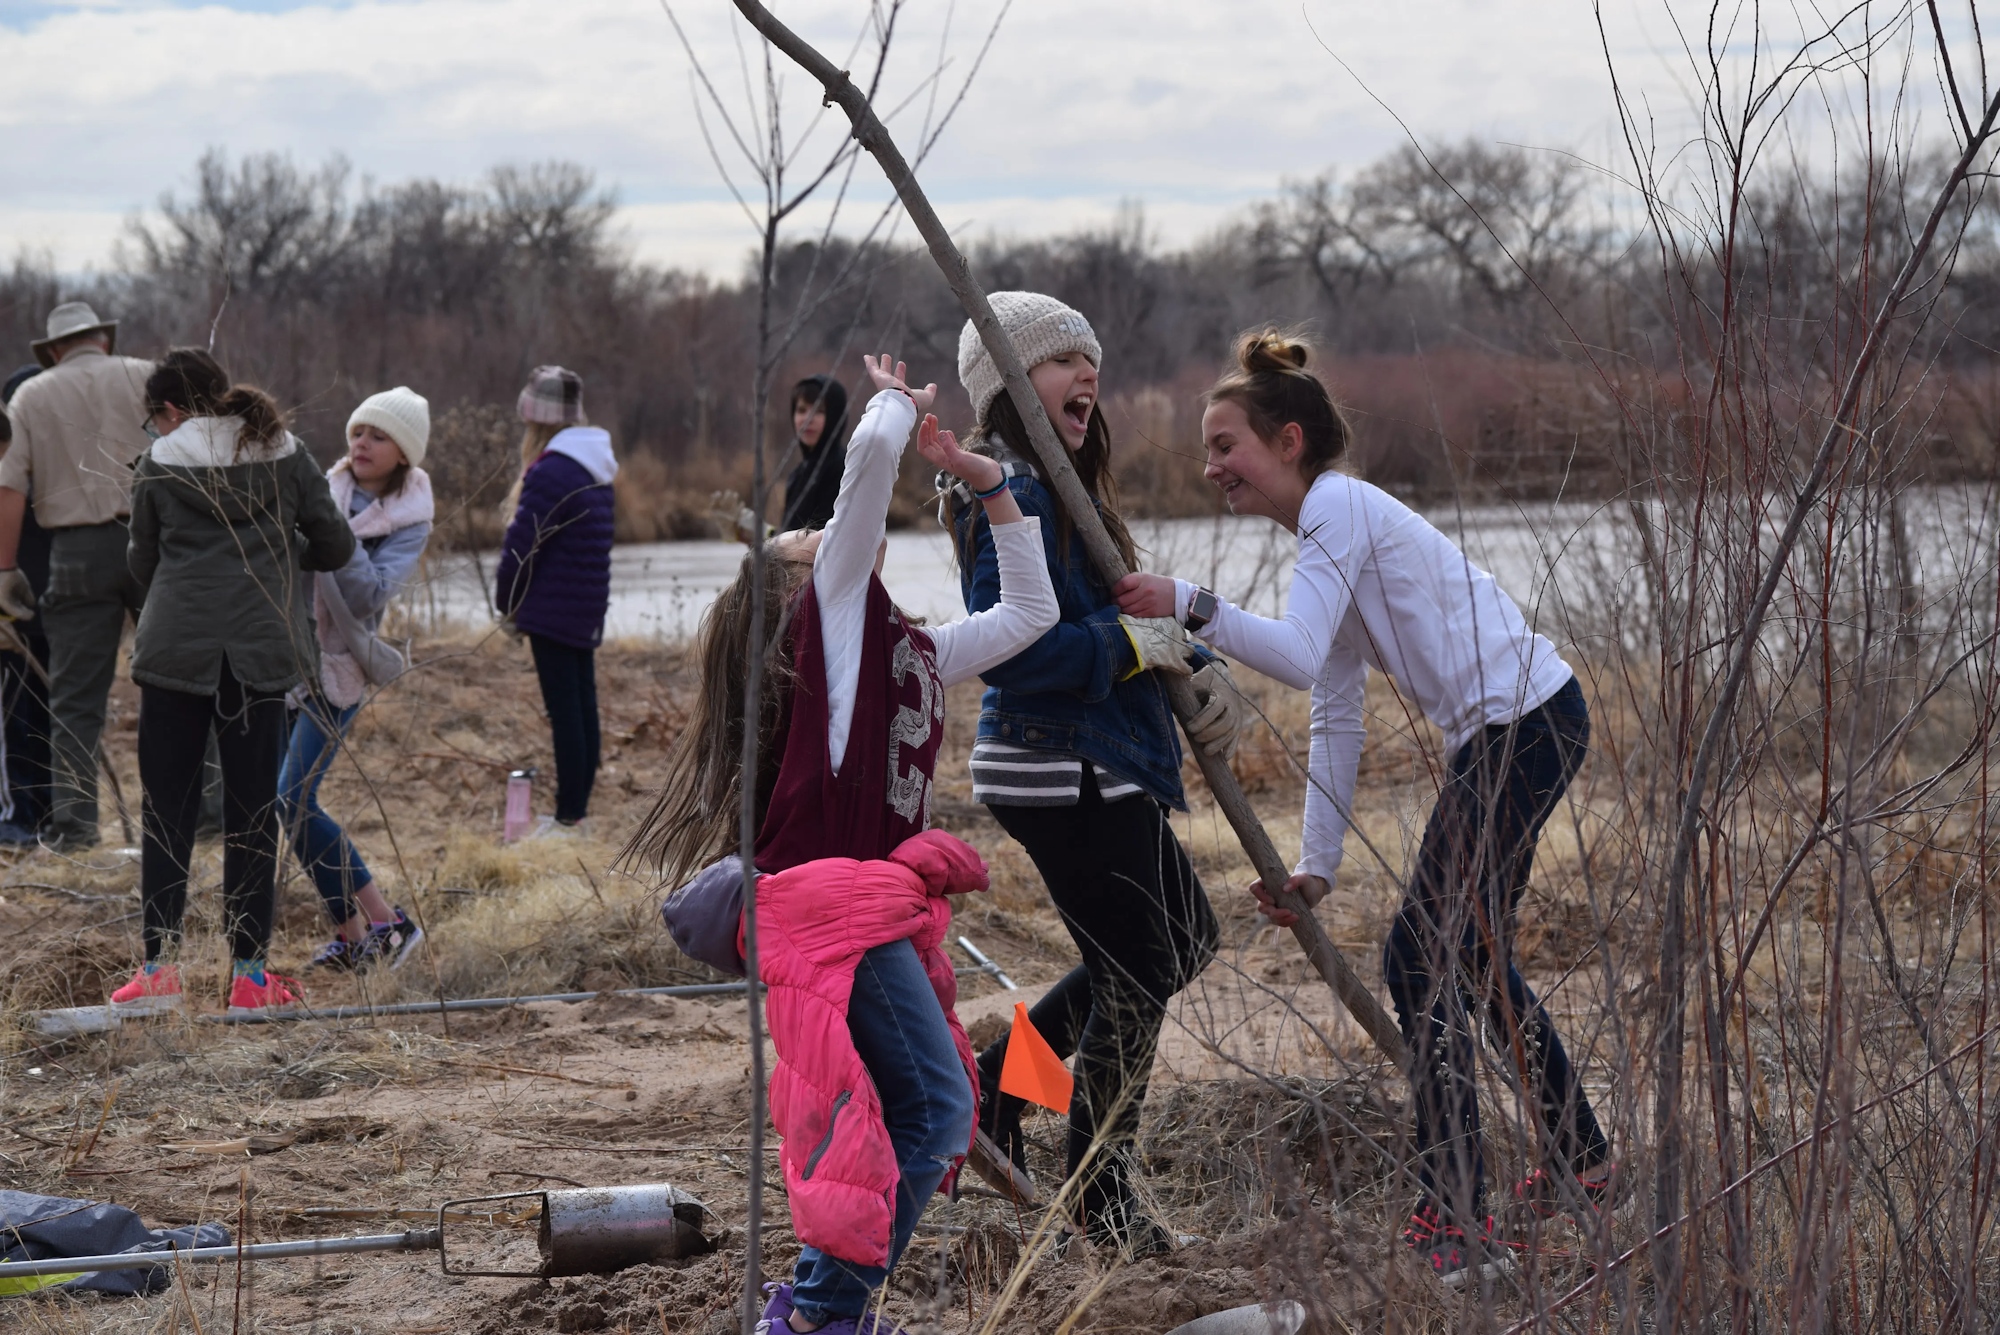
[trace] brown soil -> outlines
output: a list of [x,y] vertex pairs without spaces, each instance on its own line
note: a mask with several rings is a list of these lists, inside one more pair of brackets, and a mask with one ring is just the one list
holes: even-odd
[[[547,1185],[670,1181],[706,1201],[717,1252],[682,1264],[559,1281],[441,1277],[435,1257],[373,1254],[264,1265],[191,1267],[184,1288],[143,1300],[58,1296],[0,1302],[0,1328],[75,1331],[290,1331],[733,1331],[743,1272],[750,1101],[744,1001],[621,997],[483,1013],[239,1028],[176,1019],[61,1043],[34,1036],[27,1011],[100,1002],[137,960],[136,873],[107,800],[104,848],[72,860],[37,851],[0,868],[0,953],[9,1049],[0,1086],[0,1174],[11,1187],[123,1202],[161,1226],[216,1218],[254,1241],[406,1228],[395,1220],[307,1217],[310,1206],[382,1211]],[[1176,1007],[1148,1102],[1144,1190],[1161,1220],[1201,1239],[1165,1258],[1128,1265],[1083,1244],[1058,1257],[1040,1220],[983,1195],[936,1202],[886,1293],[888,1312],[918,1330],[1009,1331],[1157,1331],[1234,1304],[1297,1296],[1323,1331],[1448,1321],[1452,1310],[1392,1242],[1407,1192],[1390,1189],[1402,1094],[1289,942],[1247,912],[1244,860],[1199,791],[1179,828],[1225,921],[1226,955]],[[499,639],[425,646],[426,663],[369,711],[323,799],[354,833],[393,898],[421,914],[433,949],[395,976],[305,981],[314,1006],[669,984],[711,979],[658,928],[654,887],[613,865],[685,712],[689,666],[678,652],[612,645],[598,657],[606,749],[588,835],[502,847],[497,838],[505,769],[553,765],[528,655]],[[982,1040],[1075,960],[1031,866],[970,797],[964,768],[978,697],[963,687],[952,694],[938,823],[972,840],[993,864],[995,892],[961,908],[958,924],[1023,986],[1011,994],[983,975],[963,977],[961,1015]],[[207,845],[196,874],[186,972],[201,1014],[216,1013],[226,961],[214,934],[220,849]],[[1371,752],[1371,838],[1396,857],[1422,813],[1422,767]],[[1365,971],[1394,902],[1392,874],[1360,868],[1324,918]],[[1281,844],[1295,847],[1300,787],[1277,741],[1253,741],[1237,763]],[[325,932],[310,885],[289,871],[272,963],[297,974]],[[783,1276],[795,1255],[780,1184],[767,1191],[764,1272]],[[121,680],[109,749],[133,804],[131,686]],[[1056,1183],[1062,1120],[1047,1114],[1029,1120],[1037,1181]],[[291,1141],[266,1153],[221,1155],[176,1147],[251,1134]],[[1273,690],[1268,706],[1302,752],[1303,704]],[[1559,1272],[1581,1265],[1564,1257],[1564,1223],[1539,1250]]]

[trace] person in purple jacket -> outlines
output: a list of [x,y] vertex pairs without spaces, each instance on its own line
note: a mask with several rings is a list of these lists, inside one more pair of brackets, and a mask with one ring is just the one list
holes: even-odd
[[539,820],[534,836],[571,832],[585,819],[599,759],[600,739],[593,652],[601,641],[609,596],[613,514],[613,482],[618,467],[607,431],[586,424],[580,376],[559,366],[536,367],[516,404],[526,427],[522,442],[523,471],[516,487],[496,577],[495,607],[500,616],[528,637],[552,731],[557,777],[556,812]]

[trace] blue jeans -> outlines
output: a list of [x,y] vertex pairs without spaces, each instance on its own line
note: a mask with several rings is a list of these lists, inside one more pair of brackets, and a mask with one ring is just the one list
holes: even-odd
[[1546,702],[1511,725],[1488,726],[1457,752],[1421,842],[1416,868],[1384,949],[1384,973],[1410,1052],[1418,1173],[1425,1192],[1466,1221],[1481,1218],[1485,1187],[1473,1039],[1476,1016],[1483,1016],[1488,1037],[1536,1100],[1547,1149],[1579,1172],[1605,1161],[1609,1149],[1585,1092],[1544,1008],[1511,961],[1516,908],[1529,876],[1538,835],[1587,753],[1591,725],[1580,685],[1573,679]]
[[279,804],[284,827],[300,864],[314,883],[336,927],[345,924],[355,915],[354,893],[373,879],[363,860],[341,828],[318,804],[317,793],[321,781],[337,755],[340,742],[360,706],[339,707],[311,696],[296,716],[279,779]]
[[848,1018],[851,1038],[876,1088],[900,1174],[887,1267],[863,1266],[804,1246],[794,1270],[793,1305],[805,1319],[818,1325],[834,1318],[859,1316],[906,1248],[923,1210],[956,1159],[968,1149],[975,1112],[973,1092],[944,1015],[913,945],[904,939],[867,950],[857,967]]

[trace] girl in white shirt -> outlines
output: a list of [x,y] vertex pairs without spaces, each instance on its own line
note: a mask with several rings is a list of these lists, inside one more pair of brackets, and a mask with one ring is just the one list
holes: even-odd
[[[943,734],[944,689],[1011,658],[1056,624],[1060,611],[1045,562],[1039,519],[1023,516],[999,462],[965,452],[928,412],[937,387],[909,388],[903,364],[866,359],[876,392],[848,444],[837,500],[824,531],[790,531],[773,539],[766,573],[755,867],[770,874],[826,858],[882,859],[930,825],[933,770]],[[857,962],[846,1012],[849,1033],[870,1076],[899,1174],[886,1266],[870,1265],[805,1246],[790,1284],[772,1284],[761,1330],[791,1335],[824,1329],[852,1331],[910,1238],[926,1203],[970,1141],[977,1098],[968,1063],[912,942],[899,938],[867,949]],[[750,559],[702,624],[699,710],[671,755],[663,795],[632,846],[676,884],[690,871],[737,848],[745,694],[754,606]],[[879,579],[887,511],[902,454],[914,427],[921,455],[970,487],[998,543],[1001,601],[957,623],[922,629],[895,609]],[[736,956],[741,865],[717,879],[688,887],[665,907],[678,940],[719,901],[728,956]],[[825,926],[836,939],[850,940],[865,927],[838,920]]]
[[[1590,725],[1580,686],[1551,643],[1530,629],[1515,603],[1443,534],[1386,492],[1334,469],[1347,450],[1349,429],[1323,384],[1306,369],[1308,347],[1269,329],[1239,339],[1236,364],[1209,393],[1203,425],[1207,477],[1238,515],[1263,515],[1299,535],[1299,551],[1285,616],[1275,620],[1252,615],[1186,581],[1136,573],[1118,585],[1119,604],[1129,616],[1175,616],[1214,649],[1294,687],[1311,691],[1311,741],[1301,863],[1284,887],[1312,906],[1326,894],[1340,861],[1364,730],[1364,692],[1369,668],[1385,672],[1445,734],[1445,778],[1384,953],[1384,972],[1410,1052],[1419,1176],[1424,1193],[1403,1236],[1448,1283],[1507,1264],[1485,1212],[1472,1033],[1476,1015],[1539,1100],[1546,1156],[1576,1175],[1575,1187],[1540,1169],[1515,1191],[1545,1214],[1560,1199],[1595,1204],[1609,1194],[1609,1149],[1570,1062],[1543,1009],[1510,960],[1515,908],[1526,884],[1537,836],[1586,753]],[[1259,882],[1251,887],[1264,914],[1282,926],[1297,921]]]

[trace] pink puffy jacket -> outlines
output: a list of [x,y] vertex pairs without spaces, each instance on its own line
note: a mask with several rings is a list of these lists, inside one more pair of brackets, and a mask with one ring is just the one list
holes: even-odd
[[[949,834],[932,830],[902,842],[886,860],[820,859],[760,878],[757,889],[759,974],[768,986],[768,1023],[779,1060],[769,1088],[771,1116],[782,1138],[781,1164],[797,1237],[842,1260],[879,1267],[887,1263],[899,1171],[872,1080],[852,1043],[846,1021],[855,970],[865,950],[900,939],[911,939],[942,1006],[977,1100],[977,1077],[971,1045],[955,1013],[956,981],[951,962],[941,948],[952,915],[943,895],[986,890],[988,872],[975,850]],[[939,1189],[948,1192],[956,1170]]]

